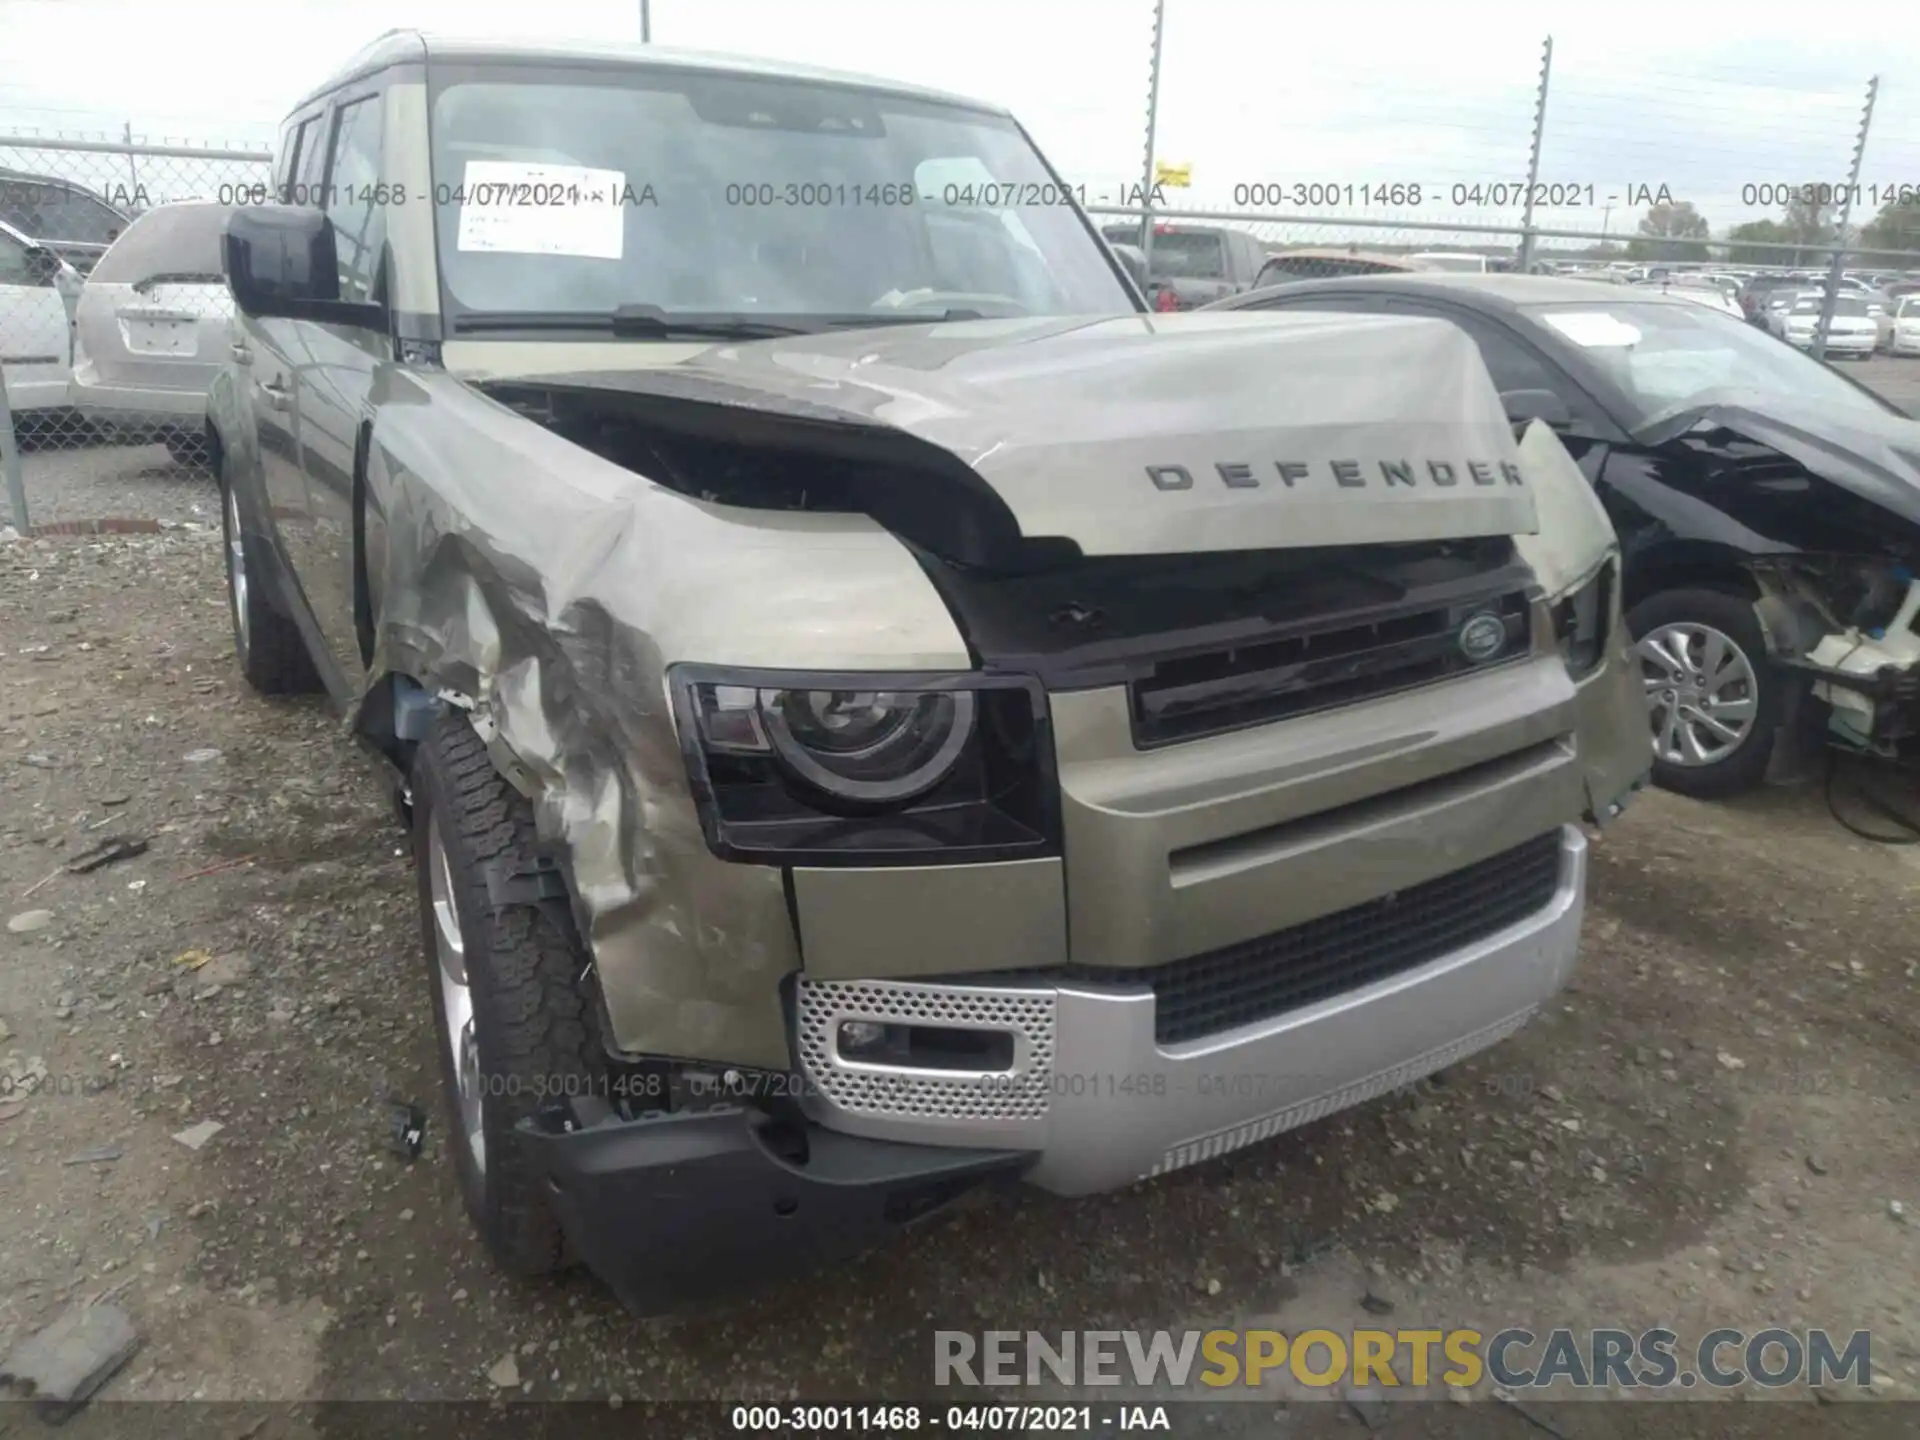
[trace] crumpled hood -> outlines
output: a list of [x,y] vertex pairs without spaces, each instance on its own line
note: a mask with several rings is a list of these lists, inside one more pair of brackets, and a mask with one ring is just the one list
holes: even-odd
[[1501,403],[1472,341],[1450,324],[1427,318],[1222,312],[1145,317],[987,320],[837,332],[713,348],[674,365],[627,371],[542,377],[551,383],[749,409],[812,427],[903,432],[961,461],[999,497],[1026,538],[1067,537],[1088,554],[1141,554],[1403,542],[1535,532],[1535,508]]
[[1920,526],[1920,422],[1883,411],[1864,399],[1859,406],[1833,406],[1770,393],[1726,390],[1695,398],[1685,406],[1653,418],[1635,433],[1636,442],[1657,447],[1701,426],[1720,427],[1775,450],[1819,477],[1882,507],[1911,524]]

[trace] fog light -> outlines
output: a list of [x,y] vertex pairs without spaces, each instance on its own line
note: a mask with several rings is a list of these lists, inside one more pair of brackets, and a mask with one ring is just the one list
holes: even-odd
[[882,1051],[886,1048],[893,1028],[881,1022],[866,1020],[851,1020],[840,1023],[836,1047],[842,1056],[853,1058]]

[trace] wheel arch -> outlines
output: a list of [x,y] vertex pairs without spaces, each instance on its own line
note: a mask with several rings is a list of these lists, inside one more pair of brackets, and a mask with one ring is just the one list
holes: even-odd
[[1712,589],[1752,601],[1760,599],[1761,592],[1748,567],[1749,555],[1734,547],[1706,541],[1674,541],[1633,557],[1625,567],[1623,582],[1623,608],[1630,613],[1638,605],[1657,594],[1676,589],[1697,588]]

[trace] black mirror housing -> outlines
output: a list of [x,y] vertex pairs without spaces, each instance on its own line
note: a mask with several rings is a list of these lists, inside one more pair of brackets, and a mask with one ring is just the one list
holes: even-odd
[[340,300],[337,255],[333,225],[317,208],[275,204],[243,207],[228,218],[222,245],[227,280],[237,308],[249,317],[304,319],[344,324],[377,325],[383,320],[381,306]]
[[1508,419],[1516,425],[1522,425],[1539,419],[1553,429],[1564,429],[1571,425],[1572,419],[1571,411],[1561,396],[1551,390],[1515,390],[1501,393],[1501,397]]

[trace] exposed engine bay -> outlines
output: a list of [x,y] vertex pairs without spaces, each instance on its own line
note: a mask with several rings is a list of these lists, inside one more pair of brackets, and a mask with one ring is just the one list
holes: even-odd
[[1914,759],[1920,732],[1920,582],[1906,563],[1886,558],[1804,555],[1750,560],[1749,567],[1763,593],[1757,606],[1776,664],[1807,679],[1810,696],[1825,708],[1827,740],[1843,748],[1890,759]]

